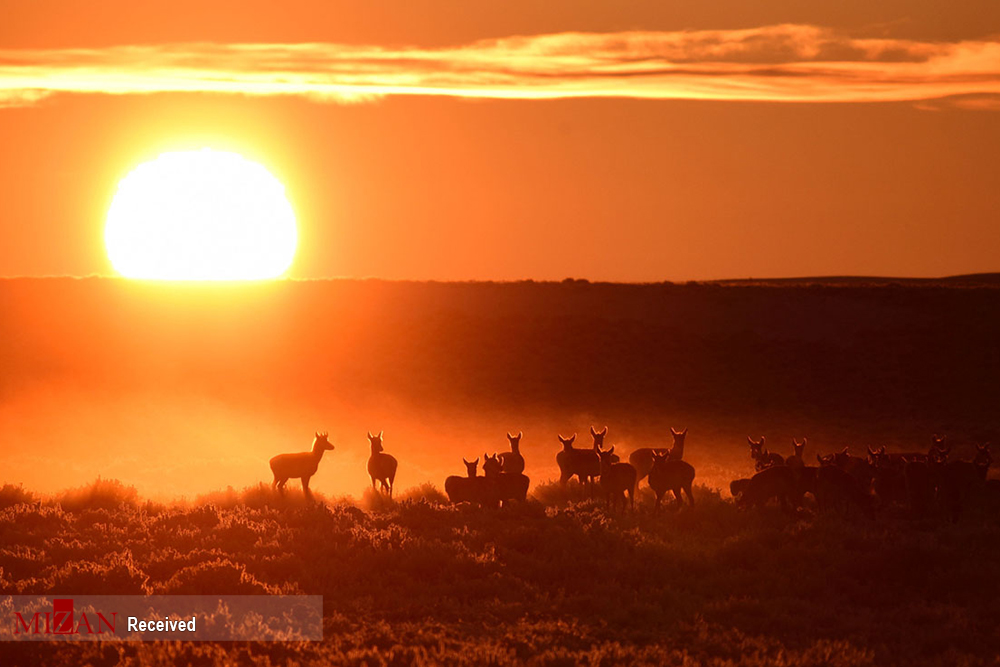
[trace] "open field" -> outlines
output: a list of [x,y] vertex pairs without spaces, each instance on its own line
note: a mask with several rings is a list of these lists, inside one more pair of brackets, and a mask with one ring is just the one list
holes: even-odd
[[[792,515],[773,507],[743,512],[728,498],[728,481],[752,474],[745,434],[765,434],[772,450],[791,455],[791,438],[810,438],[806,456],[883,444],[891,451],[925,449],[933,432],[948,433],[955,458],[970,459],[974,443],[999,442],[1000,293],[991,280],[871,284],[852,281],[619,286],[584,282],[432,284],[347,281],[172,287],[98,279],[0,280],[0,482],[0,593],[311,593],[325,596],[325,642],[305,645],[177,644],[0,647],[1,665],[224,664],[498,664],[993,665],[1000,656],[1000,524],[995,516],[970,512],[956,525],[889,509],[866,521],[816,513],[811,505]],[[696,468],[695,507],[652,515],[650,491],[643,489],[637,513],[613,517],[578,489],[553,486],[560,431],[588,446],[590,425],[608,425],[618,451],[670,444],[669,427],[690,428],[684,458]],[[461,458],[506,450],[505,431],[519,431],[531,488],[530,502],[493,511],[441,502],[444,476],[463,473]],[[270,456],[307,449],[315,430],[329,430],[332,444],[311,484],[321,502],[308,507],[293,479],[289,498],[276,498],[268,488]],[[400,460],[397,504],[383,503],[366,490],[367,431],[384,430],[386,450]]]
[[5,645],[3,665],[170,664],[519,664],[691,664],[745,665],[992,664],[1000,653],[1000,559],[1000,522],[975,518],[955,526],[888,516],[861,523],[804,512],[792,517],[776,509],[746,513],[703,488],[696,488],[697,507],[652,516],[646,494],[637,514],[612,518],[594,501],[570,503],[558,488],[542,488],[540,501],[496,511],[438,504],[431,489],[415,490],[394,506],[366,510],[349,503],[325,501],[309,507],[295,494],[282,501],[263,489],[217,494],[190,505],[165,505],[146,501],[118,483],[102,482],[39,501],[22,489],[5,487],[0,508],[0,591],[7,593],[320,593],[325,598],[325,642],[310,644]]

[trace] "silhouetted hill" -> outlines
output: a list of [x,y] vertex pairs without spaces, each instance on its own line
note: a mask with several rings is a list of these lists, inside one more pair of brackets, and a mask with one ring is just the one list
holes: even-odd
[[14,392],[24,384],[68,375],[77,382],[125,388],[152,384],[186,391],[199,386],[235,392],[251,383],[281,383],[290,394],[326,389],[362,396],[372,391],[465,405],[530,404],[653,406],[718,411],[781,410],[794,406],[854,417],[901,419],[930,414],[944,419],[993,420],[1000,365],[1000,290],[900,285],[879,286],[740,284],[638,285],[568,283],[421,283],[366,281],[323,281],[217,286],[156,285],[106,279],[46,279],[0,281],[3,392]]

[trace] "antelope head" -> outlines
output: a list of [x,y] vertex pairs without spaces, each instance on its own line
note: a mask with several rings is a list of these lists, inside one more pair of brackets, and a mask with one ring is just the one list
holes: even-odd
[[605,437],[608,432],[608,427],[606,426],[600,431],[596,431],[594,427],[590,426],[590,431],[593,438],[593,445],[595,450],[599,450],[603,445]]
[[376,437],[369,431],[367,435],[368,439],[370,440],[371,450],[373,454],[378,453],[383,451],[382,438],[384,431],[380,431]]

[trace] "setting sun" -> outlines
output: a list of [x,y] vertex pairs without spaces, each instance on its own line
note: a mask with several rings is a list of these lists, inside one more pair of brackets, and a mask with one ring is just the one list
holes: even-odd
[[140,165],[122,179],[107,215],[105,238],[109,259],[119,273],[128,278],[162,280],[257,280],[280,277],[291,265],[297,242],[295,217],[282,185],[266,168],[234,153],[204,149],[199,151],[164,153],[154,160]]

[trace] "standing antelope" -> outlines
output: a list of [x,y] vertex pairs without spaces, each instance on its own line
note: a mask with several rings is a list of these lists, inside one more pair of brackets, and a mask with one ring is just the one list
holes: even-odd
[[667,455],[670,460],[682,460],[685,440],[688,429],[686,428],[682,431],[677,431],[671,427],[671,434],[673,438],[673,445],[669,448],[641,448],[634,451],[629,455],[629,462],[637,471],[637,483],[647,476],[652,469],[654,462],[654,453]]
[[502,472],[506,473],[517,474],[523,473],[525,465],[525,461],[519,450],[519,444],[523,434],[520,430],[517,436],[512,436],[508,431],[507,436],[511,450],[510,452],[505,452],[500,454],[500,458],[502,465]]
[[600,484],[606,500],[606,506],[612,510],[619,500],[622,505],[623,512],[627,501],[634,511],[635,505],[635,494],[638,481],[636,468],[629,463],[614,462],[614,445],[607,450],[599,450],[600,468]]
[[596,449],[579,449],[572,447],[577,434],[568,438],[558,435],[559,440],[563,446],[563,450],[558,453],[556,457],[557,464],[560,469],[560,483],[564,485],[574,476],[578,477],[581,484],[592,483],[595,477],[599,476],[601,471],[600,458]]
[[755,470],[759,472],[770,467],[777,465],[783,465],[785,461],[784,457],[776,453],[772,453],[767,450],[765,446],[765,438],[762,434],[759,441],[755,441],[749,436],[746,437],[750,447],[750,456],[755,462]]
[[294,478],[301,478],[303,490],[307,498],[311,499],[312,497],[309,487],[309,480],[317,471],[319,463],[325,451],[333,451],[334,447],[328,440],[328,434],[316,432],[312,450],[308,452],[281,454],[270,459],[269,464],[274,476],[272,487],[282,493],[288,480]]
[[483,477],[477,477],[477,468],[479,461],[478,456],[472,463],[463,458],[468,474],[464,477],[458,476],[449,476],[445,481],[445,491],[450,501],[454,504],[461,502],[479,502],[483,495],[482,490]]
[[383,431],[374,437],[369,430],[367,435],[370,442],[371,452],[367,465],[367,470],[372,482],[373,489],[376,489],[376,481],[380,484],[383,492],[388,492],[390,499],[392,496],[393,486],[398,464],[397,460],[391,455],[384,453],[382,442]]
[[668,490],[672,491],[678,503],[683,504],[681,490],[685,492],[692,508],[694,504],[692,492],[692,485],[695,475],[695,469],[688,463],[681,460],[670,460],[669,454],[658,454],[654,452],[653,457],[654,462],[648,476],[649,485],[656,494],[656,501],[654,513],[659,511],[662,498]]
[[483,504],[494,507],[498,505],[505,506],[512,500],[525,501],[530,483],[529,478],[521,473],[503,472],[501,458],[496,454],[489,456],[484,453],[483,471],[485,479]]

